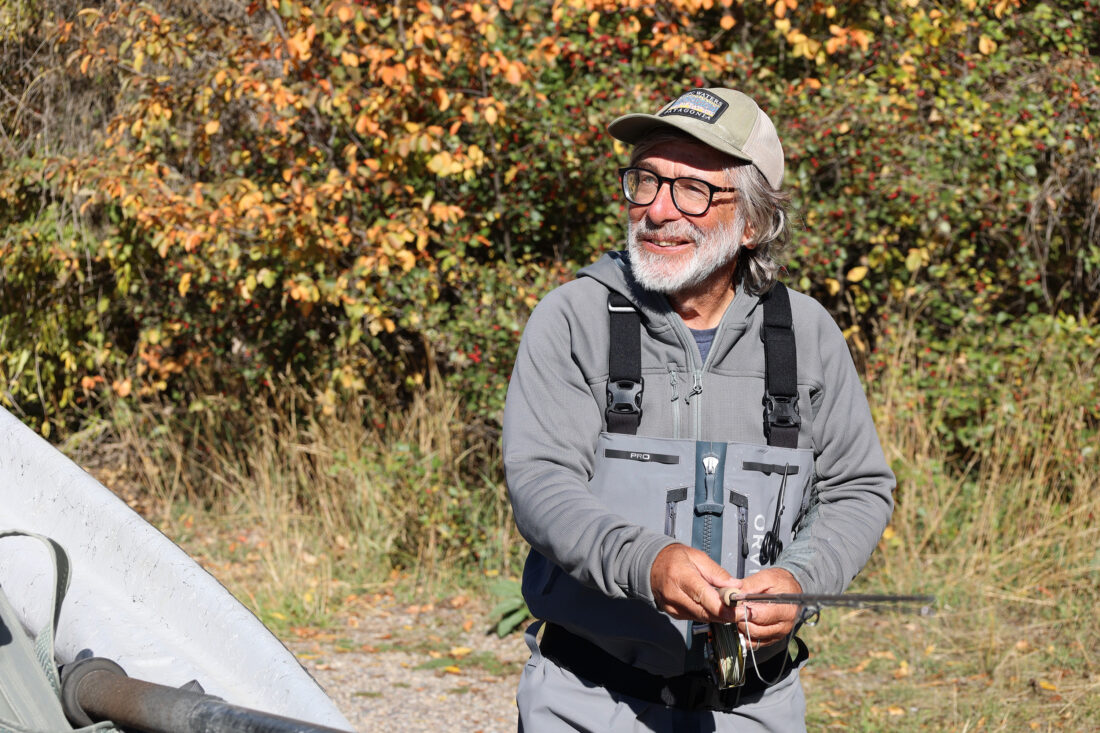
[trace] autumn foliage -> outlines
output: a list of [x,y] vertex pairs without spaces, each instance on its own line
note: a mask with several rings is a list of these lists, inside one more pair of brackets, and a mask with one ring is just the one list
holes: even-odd
[[255,392],[279,377],[311,385],[324,406],[358,391],[400,400],[432,379],[445,379],[467,397],[470,412],[495,421],[521,325],[538,296],[621,239],[623,215],[613,173],[626,152],[603,131],[607,121],[626,111],[650,110],[689,86],[725,85],[744,89],[770,111],[784,138],[799,215],[787,280],[829,304],[869,363],[884,319],[904,309],[921,311],[930,337],[985,330],[1004,321],[1045,315],[1070,328],[1092,328],[1100,289],[1100,11],[1090,2],[884,0],[878,3],[771,0],[407,2],[21,2],[0,9],[0,403],[48,423],[109,393],[135,399],[163,394],[187,404],[212,394]]

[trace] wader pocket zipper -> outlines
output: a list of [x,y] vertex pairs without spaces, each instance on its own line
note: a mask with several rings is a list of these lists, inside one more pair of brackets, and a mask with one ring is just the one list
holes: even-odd
[[665,535],[672,537],[676,537],[676,522],[677,504],[686,500],[688,493],[688,487],[684,486],[677,488],[668,490],[666,494],[666,503],[665,510],[664,531]]
[[737,578],[743,578],[745,571],[745,562],[749,554],[748,531],[748,497],[730,490],[729,495],[730,504],[736,507],[740,542],[740,549],[737,560]]

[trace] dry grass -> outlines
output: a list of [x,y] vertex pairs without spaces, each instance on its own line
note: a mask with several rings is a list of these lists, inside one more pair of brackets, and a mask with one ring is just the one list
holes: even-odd
[[166,408],[120,406],[94,442],[84,435],[86,464],[204,564],[269,620],[319,621],[345,596],[401,579],[428,591],[453,584],[453,578],[478,571],[492,576],[513,567],[521,548],[499,480],[499,441],[494,434],[467,430],[458,416],[458,398],[441,390],[424,392],[401,413],[389,413],[370,401],[350,402],[337,409],[300,409],[314,400],[301,388],[287,388],[276,401],[258,401],[248,406],[208,403],[200,410],[182,414]]
[[[1100,463],[1096,457],[1095,429],[1088,429],[1085,393],[1077,388],[1089,382],[1068,363],[1046,368],[1061,356],[1051,344],[1037,344],[1024,372],[999,376],[1003,384],[1027,384],[1032,398],[1001,402],[983,418],[988,437],[964,463],[950,453],[934,426],[941,424],[947,400],[931,404],[907,376],[914,343],[896,342],[891,363],[870,387],[885,448],[900,479],[892,525],[859,585],[867,590],[932,592],[940,598],[938,612],[932,619],[826,612],[824,623],[807,634],[819,657],[807,670],[812,725],[855,730],[937,730],[954,731],[1095,730],[1100,728],[1100,630],[1094,610],[1100,598],[1100,492]],[[946,358],[935,366],[939,374],[952,374],[952,361]]]

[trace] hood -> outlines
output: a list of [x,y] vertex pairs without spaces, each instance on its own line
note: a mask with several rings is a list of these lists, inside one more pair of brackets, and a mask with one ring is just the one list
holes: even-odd
[[673,311],[666,297],[662,294],[646,290],[636,282],[630,269],[628,252],[624,251],[614,251],[605,254],[596,262],[581,269],[576,276],[592,278],[611,290],[620,293],[631,301],[645,320],[652,322],[665,321]]

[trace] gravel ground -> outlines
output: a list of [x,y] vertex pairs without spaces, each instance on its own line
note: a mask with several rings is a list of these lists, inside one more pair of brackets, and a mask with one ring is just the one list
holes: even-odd
[[392,596],[375,596],[357,601],[342,618],[338,629],[292,629],[296,636],[287,644],[328,693],[358,732],[396,730],[407,731],[449,730],[487,733],[514,732],[516,728],[515,688],[528,651],[519,632],[502,639],[487,631],[487,609],[461,596],[439,604],[411,605],[398,603]]

